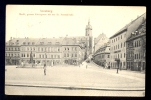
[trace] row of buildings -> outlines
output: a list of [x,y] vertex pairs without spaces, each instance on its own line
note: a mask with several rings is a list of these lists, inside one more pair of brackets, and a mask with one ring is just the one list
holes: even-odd
[[[123,69],[136,70],[140,71],[141,70],[145,70],[146,62],[146,58],[145,60],[146,54],[146,13],[145,13],[134,20],[129,23],[112,36],[108,39],[105,34],[102,34],[97,37],[99,38],[95,38],[94,43],[94,55],[93,53],[94,62],[100,65],[101,65],[105,66],[106,64],[112,68],[118,68]],[[102,41],[105,40],[105,43]],[[117,63],[118,61],[119,63],[119,64]],[[102,45],[97,45],[100,44]],[[96,49],[97,48],[99,49]]]
[[32,57],[34,63],[45,63],[48,65],[52,65],[53,62],[53,65],[63,64],[67,63],[68,64],[77,64],[83,61],[91,54],[92,54],[92,26],[91,26],[89,21],[88,20],[88,25],[86,25],[86,31],[85,36],[74,37],[70,37],[66,36],[67,37],[51,38],[27,38],[29,37],[21,38],[12,38],[8,41],[6,42],[5,49],[5,64],[11,64],[16,65],[21,63],[22,62],[26,63],[30,63]]

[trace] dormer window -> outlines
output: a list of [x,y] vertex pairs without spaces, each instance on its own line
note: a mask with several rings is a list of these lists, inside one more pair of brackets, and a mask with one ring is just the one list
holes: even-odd
[[19,40],[16,40],[16,42],[19,42]]
[[30,45],[30,42],[28,42],[28,45]]
[[33,45],[36,43],[32,42],[32,46]]
[[59,45],[59,42],[56,42],[56,45]]
[[26,45],[26,42],[23,42],[23,45]]
[[51,45],[53,43],[49,42],[47,43]]
[[41,42],[39,43],[43,45],[44,43],[45,42]]

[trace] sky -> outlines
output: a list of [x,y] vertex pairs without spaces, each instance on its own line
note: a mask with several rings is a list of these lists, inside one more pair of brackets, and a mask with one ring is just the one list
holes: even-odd
[[[11,38],[9,37],[20,38],[26,38],[24,37],[33,38],[39,38],[44,37],[42,38],[61,37],[65,37],[66,35],[71,36],[85,36],[85,29],[87,24],[89,19],[92,27],[92,32],[93,38],[99,37],[98,36],[102,33],[107,34],[105,35],[109,38],[127,24],[138,17],[139,16],[146,12],[146,7],[144,6],[65,6],[39,5],[7,5],[6,8],[6,41],[7,41]],[[40,14],[44,14],[45,15],[40,15]]]

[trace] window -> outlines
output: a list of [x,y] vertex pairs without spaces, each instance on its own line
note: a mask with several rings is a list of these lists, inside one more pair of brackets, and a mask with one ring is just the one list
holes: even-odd
[[43,48],[41,48],[41,51],[43,51]]
[[40,51],[40,48],[38,46],[38,51]]
[[27,57],[29,57],[29,54],[27,54]]
[[39,55],[39,58],[41,58],[41,55]]
[[125,46],[125,41],[124,43],[124,48]]
[[118,57],[119,59],[119,55],[118,53]]
[[60,51],[59,47],[58,49],[58,53]]
[[51,58],[53,58],[53,55],[51,55]]
[[110,58],[110,55],[108,55],[108,58]]
[[121,59],[122,57],[122,52],[121,54]]
[[125,57],[125,52],[124,54],[124,59]]
[[24,56],[25,58],[25,53]]
[[47,55],[45,55],[45,58],[47,58]]
[[77,54],[75,54],[75,57],[77,57]]
[[33,54],[33,57],[35,57],[35,54]]
[[135,60],[136,58],[136,53],[135,55]]
[[77,50],[76,46],[75,49],[76,50]]
[[66,48],[65,49],[66,51]]
[[64,57],[66,57],[66,54],[64,54]]
[[44,55],[41,56],[44,58]]
[[67,54],[67,57],[69,57],[69,54]]
[[121,38],[122,40],[122,36],[121,34]]
[[24,56],[22,53],[22,58]]
[[118,41],[119,39],[121,37],[118,37]]
[[122,42],[121,44],[121,49],[122,47]]
[[68,49],[69,51],[69,48]]
[[33,45],[36,43],[32,42],[32,46]]
[[60,55],[58,55],[58,58],[60,58]]
[[30,42],[28,42],[28,45],[30,45]]
[[119,48],[119,43],[118,45],[118,50]]

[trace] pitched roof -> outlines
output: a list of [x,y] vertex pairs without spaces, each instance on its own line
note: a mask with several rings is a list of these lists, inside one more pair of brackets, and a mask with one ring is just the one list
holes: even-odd
[[[138,24],[137,21],[143,21],[138,19],[140,19],[145,17],[146,20],[146,13],[145,13],[143,14],[137,18],[126,25],[117,32],[112,36],[111,35],[110,39],[122,33],[122,32],[127,30],[129,26],[133,24],[133,23],[136,24]],[[137,22],[135,23],[133,22]]]
[[[131,34],[131,37],[126,41],[130,41],[140,37],[144,35],[146,35],[146,21],[145,19],[144,23],[142,23],[134,33],[135,34]],[[138,34],[135,33],[137,30]]]

